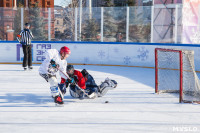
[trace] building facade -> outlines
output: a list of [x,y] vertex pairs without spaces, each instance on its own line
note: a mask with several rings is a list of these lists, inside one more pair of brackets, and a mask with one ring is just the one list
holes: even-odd
[[[15,40],[14,37],[14,21],[17,10],[17,6],[20,2],[25,10],[26,14],[27,13],[29,12],[29,8],[34,7],[36,4],[37,2],[38,7],[42,9],[40,15],[42,17],[43,17],[46,24],[45,25],[45,30],[48,30],[48,8],[54,8],[54,0],[1,0],[0,5],[0,40]],[[51,37],[54,38],[54,13],[52,9],[51,14]],[[27,20],[30,21],[32,20]],[[21,19],[20,17],[19,19]]]

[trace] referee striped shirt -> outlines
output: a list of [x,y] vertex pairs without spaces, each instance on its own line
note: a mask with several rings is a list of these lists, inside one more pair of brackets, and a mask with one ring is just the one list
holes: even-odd
[[17,35],[17,39],[21,44],[26,45],[30,45],[31,43],[31,41],[33,37],[32,33],[29,29],[25,29],[23,30]]

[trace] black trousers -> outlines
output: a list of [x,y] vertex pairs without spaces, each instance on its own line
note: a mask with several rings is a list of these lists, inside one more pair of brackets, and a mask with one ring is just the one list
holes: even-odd
[[30,66],[32,66],[32,46],[30,45],[22,45],[24,56],[23,63],[23,67],[27,67],[27,65]]

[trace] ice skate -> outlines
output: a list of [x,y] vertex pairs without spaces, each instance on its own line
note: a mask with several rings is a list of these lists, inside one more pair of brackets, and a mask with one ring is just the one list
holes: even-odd
[[30,71],[31,70],[34,68],[31,66],[28,67]]

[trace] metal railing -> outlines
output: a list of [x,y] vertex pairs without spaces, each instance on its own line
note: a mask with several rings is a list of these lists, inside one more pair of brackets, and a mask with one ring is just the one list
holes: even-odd
[[88,8],[64,8],[60,7],[50,8],[30,8],[26,9],[22,8],[0,8],[0,40],[16,40],[16,35],[23,29],[24,23],[29,22],[31,25],[31,29],[35,37],[34,40],[37,41],[83,41],[106,42],[123,42],[164,43],[182,43],[183,38],[182,37],[183,30],[182,19],[182,6],[175,4],[168,7],[159,5],[155,6],[148,6],[126,7],[92,7],[92,9]]

